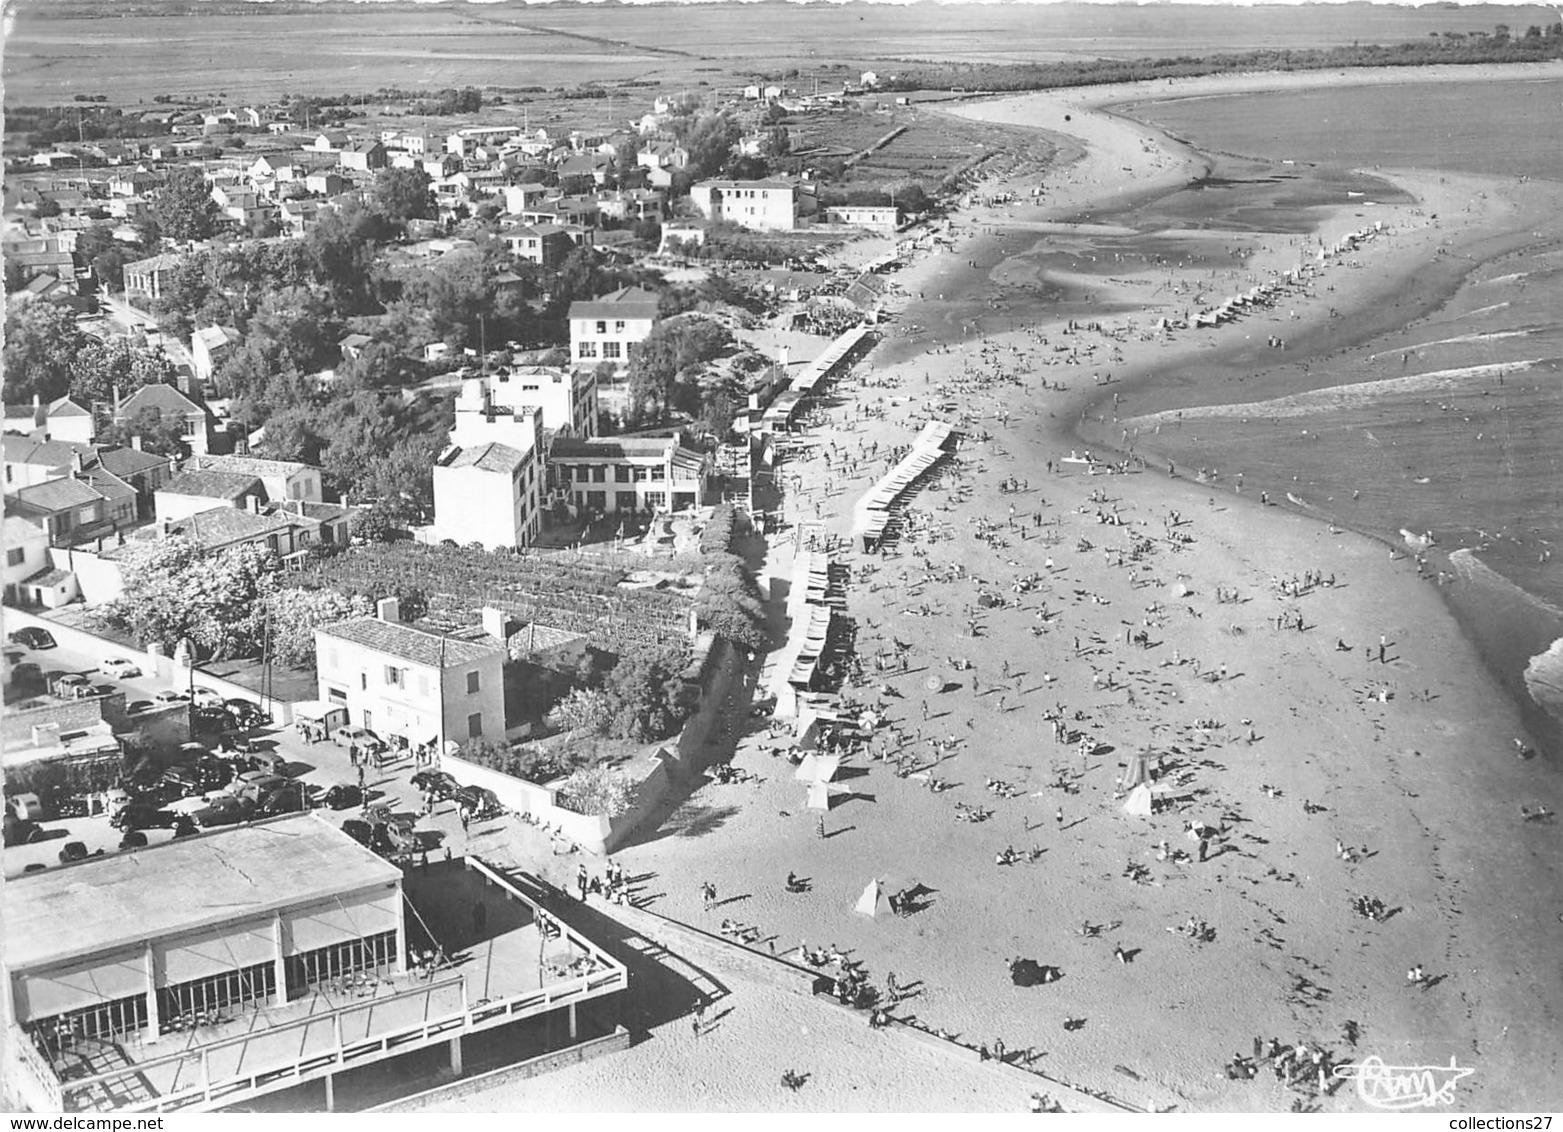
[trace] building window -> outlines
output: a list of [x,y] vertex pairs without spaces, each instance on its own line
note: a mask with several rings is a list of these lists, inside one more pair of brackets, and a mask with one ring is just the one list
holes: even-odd
[[480,671],[471,671],[466,674],[466,685],[468,694],[477,694],[480,690]]
[[585,497],[587,508],[594,511],[601,512],[605,510],[606,504],[606,493],[602,491],[587,491]]
[[572,472],[572,468],[568,465],[560,465],[559,469],[560,481],[567,484],[571,482]]
[[637,504],[636,496],[633,491],[625,492],[616,492],[616,510],[622,512],[632,512],[636,510]]
[[644,466],[634,466],[632,469],[633,482],[645,482],[649,477],[649,471],[651,470]]
[[650,468],[650,480],[659,482],[663,481],[667,478],[665,466],[660,464]]
[[592,341],[581,341],[578,346],[578,357],[584,359],[593,358],[597,358],[597,344]]
[[646,506],[650,509],[660,509],[666,506],[666,493],[658,491],[646,493],[645,498]]
[[324,947],[285,958],[288,996],[292,997],[318,985],[366,971],[390,973],[396,966],[396,932],[391,931]]
[[401,670],[393,666],[385,666],[384,670],[385,678],[385,683],[389,686],[403,687],[403,674]]
[[344,690],[336,688],[328,688],[328,699],[334,703],[338,703],[345,704],[347,700],[347,694]]
[[603,355],[605,359],[617,360],[622,357],[622,343],[615,341],[607,341],[603,343]]
[[468,715],[467,723],[468,737],[473,738],[480,737],[483,733],[483,728],[482,724],[483,720],[482,713],[481,712]]
[[596,323],[596,333],[602,335],[607,333],[607,324],[606,320],[598,320]]
[[361,690],[367,690],[368,682],[367,673],[361,672],[360,676],[361,678]]
[[251,1002],[265,1002],[275,995],[275,965],[269,962],[263,962],[249,967],[158,989],[159,1019],[162,1032],[185,1029],[226,1007]]
[[626,329],[626,322],[622,320],[615,321],[615,332],[619,334],[625,333]]
[[145,1029],[147,1022],[145,994],[137,994],[101,1004],[29,1022],[25,1027],[43,1042],[47,1053],[61,1032],[68,1032],[80,1038],[110,1040],[121,1034],[132,1034]]
[[339,656],[338,651],[335,647],[328,649],[328,666],[333,670],[339,666]]
[[597,465],[592,470],[592,481],[598,483],[602,483],[606,482],[606,465]]
[[615,465],[615,482],[624,483],[631,482],[631,468],[627,465]]
[[14,566],[22,564],[25,560],[25,550],[20,548],[7,549],[7,566]]

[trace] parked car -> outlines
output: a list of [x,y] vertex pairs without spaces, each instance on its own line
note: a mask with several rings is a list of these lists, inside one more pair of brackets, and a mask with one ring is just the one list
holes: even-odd
[[3,843],[5,847],[37,843],[48,839],[48,832],[35,821],[17,818],[9,809],[5,814]]
[[183,765],[177,765],[166,768],[162,775],[162,781],[178,788],[184,798],[200,793],[200,778],[194,767]]
[[322,804],[333,810],[340,810],[354,808],[363,804],[363,793],[357,785],[339,784],[329,788],[322,797]]
[[15,794],[8,800],[8,804],[18,819],[39,821],[43,816],[43,808],[39,796],[35,793],[28,792]]
[[28,626],[10,633],[8,639],[12,643],[35,649],[47,649],[56,647],[56,643],[52,635],[42,628],[34,626]]
[[131,830],[124,833],[118,845],[119,850],[124,851],[129,849],[147,847],[148,839],[145,833],[139,830]]
[[237,729],[237,723],[232,714],[222,707],[213,707],[197,705],[193,712],[194,727],[199,731],[220,736]]
[[411,783],[420,793],[427,794],[432,793],[437,802],[448,798],[460,788],[460,784],[449,774],[441,771],[421,771],[412,776]]
[[343,822],[342,827],[343,832],[365,847],[369,847],[372,841],[373,829],[367,822],[355,819],[350,819]]
[[365,728],[354,726],[341,726],[331,734],[336,745],[345,747],[356,745],[362,750],[376,752],[385,749],[385,743],[373,732]]
[[100,665],[100,669],[104,674],[117,679],[122,679],[141,676],[141,669],[136,664],[127,658],[115,657],[106,660]]
[[57,799],[55,808],[57,817],[61,819],[67,819],[90,816],[92,803],[91,796],[80,794]]
[[274,775],[284,775],[288,765],[288,760],[281,754],[274,750],[262,750],[249,753],[244,759],[251,768]]
[[242,799],[224,795],[212,798],[206,807],[195,812],[192,816],[195,822],[202,828],[208,828],[237,823],[246,819],[253,811],[253,806]]
[[44,871],[47,867],[46,863],[40,862],[33,862],[24,866],[23,870],[23,874]]
[[267,793],[258,808],[258,813],[265,816],[308,811],[310,807],[307,789],[302,782],[291,781]]
[[124,788],[114,787],[105,792],[104,799],[105,809],[111,817],[133,802],[131,796]]
[[159,807],[137,802],[125,807],[111,819],[111,825],[115,828],[124,831],[158,828],[173,828],[177,823],[177,816]]
[[288,780],[263,771],[250,771],[238,775],[227,791],[232,796],[242,799],[247,799],[253,804],[258,805],[267,794]]
[[169,704],[180,703],[188,700],[189,696],[181,691],[170,689],[164,689],[154,694],[153,699],[157,704]]
[[127,705],[127,714],[138,714],[151,710],[155,705],[151,700],[136,700],[130,701]]
[[267,722],[267,717],[259,705],[253,701],[237,697],[228,699],[223,703],[229,713],[233,716],[241,727],[252,728]]
[[42,685],[42,671],[37,663],[26,661],[22,661],[13,664],[10,669],[11,680],[15,684]]
[[85,694],[77,689],[91,690],[91,683],[88,678],[78,673],[68,672],[58,673],[54,679],[50,689],[55,695],[63,697],[70,697]]
[[59,852],[57,859],[63,864],[87,859],[91,855],[83,841],[73,841],[67,843]]
[[227,786],[233,779],[236,773],[233,763],[213,755],[208,755],[199,759],[195,767],[198,776],[200,789],[204,792],[220,790]]
[[502,808],[497,797],[492,791],[477,786],[463,786],[451,795],[459,808],[468,812],[468,816],[478,818],[491,816],[500,812]]
[[225,707],[224,701],[219,693],[211,689],[203,687],[195,687],[190,694],[191,700],[197,707],[215,709],[221,709]]

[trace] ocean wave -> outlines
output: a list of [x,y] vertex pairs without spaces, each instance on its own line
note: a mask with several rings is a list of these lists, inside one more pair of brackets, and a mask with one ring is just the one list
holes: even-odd
[[[1518,613],[1532,626],[1550,624],[1563,626],[1563,610],[1522,588],[1489,567],[1469,548],[1460,548],[1448,556],[1451,571],[1461,584],[1478,588]],[[1557,637],[1547,649],[1531,656],[1523,671],[1523,681],[1530,698],[1552,717],[1563,723],[1563,637]]]

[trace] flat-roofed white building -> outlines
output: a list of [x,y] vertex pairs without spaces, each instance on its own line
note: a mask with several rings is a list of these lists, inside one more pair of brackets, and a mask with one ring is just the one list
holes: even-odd
[[630,347],[648,337],[657,321],[659,300],[656,294],[637,287],[625,287],[593,300],[573,302],[569,309],[572,363],[578,367],[593,368],[603,361],[611,362],[620,374],[627,369]]
[[780,180],[746,181],[711,180],[697,183],[690,190],[690,200],[704,217],[713,221],[725,221],[748,229],[760,231],[792,231],[797,227],[800,207],[798,189],[792,182]]
[[[451,433],[452,444],[470,444],[492,439],[509,439],[490,432],[490,422],[516,419],[518,411],[531,407],[542,409],[541,427],[556,434],[589,438],[597,434],[598,384],[594,371],[545,366],[523,366],[501,373],[470,379],[464,382],[454,404],[455,423]],[[523,413],[523,427],[530,427],[530,418]]]
[[711,464],[709,456],[683,446],[681,434],[660,437],[613,437],[585,440],[557,437],[550,448],[549,465],[554,485],[575,513],[615,514],[682,510],[705,503]]

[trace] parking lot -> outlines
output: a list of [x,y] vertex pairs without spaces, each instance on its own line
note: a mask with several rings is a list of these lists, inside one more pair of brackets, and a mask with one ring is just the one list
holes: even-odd
[[[294,727],[265,723],[231,737],[246,740],[254,756],[280,756],[279,773],[288,781],[300,783],[311,808],[318,808],[336,824],[365,818],[359,804],[336,810],[322,807],[324,796],[335,785],[358,787],[359,771],[351,764],[348,748],[330,740],[308,744]],[[364,787],[370,805],[384,807],[417,841],[417,849],[438,855],[451,837],[461,840],[462,830],[454,802],[444,800],[425,815],[422,795],[410,782],[414,774],[429,767],[418,767],[409,753],[377,766],[365,766]],[[80,842],[87,855],[119,853],[124,831],[114,827],[108,814],[62,818],[46,814],[37,821],[44,833],[41,841],[5,848],[2,867],[6,878],[20,875],[31,866],[58,867],[64,846]],[[39,666],[44,673],[73,673],[85,677],[93,688],[106,687],[125,693],[127,704],[154,703],[157,693],[187,692],[187,687],[168,688],[168,682],[145,675],[117,676],[106,674],[100,661],[63,648],[31,649],[8,643],[6,649]],[[194,811],[205,807],[205,799],[236,788],[232,785],[171,803],[175,810]],[[206,748],[232,762],[235,771],[249,769],[242,754],[223,755],[214,734],[197,733]],[[160,751],[159,760],[164,766],[193,764],[199,752]],[[170,828],[141,829],[149,847],[171,840],[175,832]],[[7,706],[41,694],[37,687],[7,691]],[[120,654],[135,664],[137,657],[129,652]],[[218,834],[221,825],[200,832]]]

